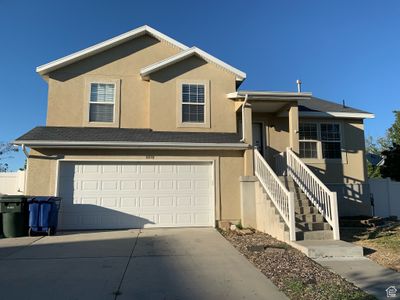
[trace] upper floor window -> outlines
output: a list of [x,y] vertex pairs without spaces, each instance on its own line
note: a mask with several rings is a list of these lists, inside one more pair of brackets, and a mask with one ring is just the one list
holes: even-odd
[[333,123],[300,123],[299,126],[299,152],[300,157],[305,158],[312,158],[335,159],[341,159],[341,140],[340,125]]
[[318,138],[317,124],[307,123],[300,123],[299,126],[299,138],[300,157],[305,158],[317,158],[318,156],[317,148]]
[[341,158],[341,144],[340,131],[339,124],[320,124],[321,130],[321,132],[322,154],[323,158],[332,159],[336,159]]
[[89,122],[113,122],[114,120],[115,91],[115,84],[109,83],[90,83],[90,95]]
[[205,84],[182,84],[182,123],[205,123]]

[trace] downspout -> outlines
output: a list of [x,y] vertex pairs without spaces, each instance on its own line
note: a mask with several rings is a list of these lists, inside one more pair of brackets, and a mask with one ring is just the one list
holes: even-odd
[[245,136],[244,138],[245,132],[245,111],[244,109],[247,103],[248,98],[248,94],[245,94],[245,99],[242,105],[242,140],[241,138],[240,142],[244,142],[245,140]]
[[27,189],[27,181],[28,167],[28,163],[29,153],[27,152],[25,144],[22,144],[22,150],[25,155],[27,159],[26,164],[26,169],[24,171],[24,182],[23,191],[19,191],[19,192],[26,193]]
[[26,149],[25,144],[22,144],[22,150],[26,157],[27,159],[29,156],[29,154]]

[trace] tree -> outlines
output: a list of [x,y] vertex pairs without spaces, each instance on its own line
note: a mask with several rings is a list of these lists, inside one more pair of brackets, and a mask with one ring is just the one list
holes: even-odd
[[[400,166],[395,159],[397,151],[398,145],[400,145],[400,111],[392,111],[395,115],[395,120],[391,127],[386,131],[386,135],[377,139],[376,141],[371,137],[366,138],[366,152],[377,155],[382,155],[385,159],[385,165],[380,167],[372,165],[369,161],[367,162],[368,172],[368,178],[375,178],[384,177],[397,178],[394,172],[396,168],[400,168]],[[381,172],[384,168],[384,173]]]
[[391,146],[392,147],[396,145],[400,145],[400,111],[393,111],[393,112],[395,115],[395,120],[393,124],[388,130],[387,135],[388,139],[391,143],[390,147]]
[[0,145],[0,172],[7,172],[8,170],[8,164],[4,162],[4,160],[13,157],[8,155],[8,154],[12,152],[18,152],[18,148],[9,143],[5,143],[1,142]]
[[388,177],[396,181],[400,181],[400,144],[395,144],[388,150],[386,150],[381,153],[385,156],[385,162],[383,166],[381,166],[380,171],[383,177],[386,178]]
[[[380,167],[376,165],[374,161],[374,157],[378,157],[378,160],[381,155],[382,149],[381,151],[382,147],[379,143],[379,141],[375,142],[372,136],[369,136],[366,140],[366,150],[367,164],[368,178],[381,178]],[[374,164],[370,162],[373,160]]]

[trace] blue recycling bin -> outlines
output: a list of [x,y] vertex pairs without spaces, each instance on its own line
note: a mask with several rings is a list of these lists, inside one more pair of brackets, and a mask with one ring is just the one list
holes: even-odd
[[49,235],[53,235],[56,233],[58,221],[58,214],[61,198],[57,197],[34,197],[29,199],[28,198],[29,212],[29,236],[35,233],[45,233]]

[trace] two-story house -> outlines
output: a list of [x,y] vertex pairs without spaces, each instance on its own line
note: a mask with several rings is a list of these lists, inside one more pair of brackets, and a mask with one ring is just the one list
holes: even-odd
[[195,47],[190,48],[148,26],[144,26],[98,44],[38,67],[37,72],[48,82],[48,102],[46,126],[35,128],[17,139],[14,143],[30,148],[27,171],[27,195],[57,195],[62,197],[59,226],[63,229],[105,229],[151,227],[214,226],[220,221],[242,222],[259,228],[260,217],[271,223],[265,215],[259,217],[259,188],[264,194],[263,199],[270,199],[286,231],[313,230],[312,223],[324,223],[321,229],[314,225],[314,231],[337,228],[337,205],[341,215],[369,215],[370,211],[365,189],[366,171],[364,159],[364,140],[363,119],[374,117],[369,113],[313,97],[311,93],[296,92],[246,91],[238,89],[246,77],[245,73]]

